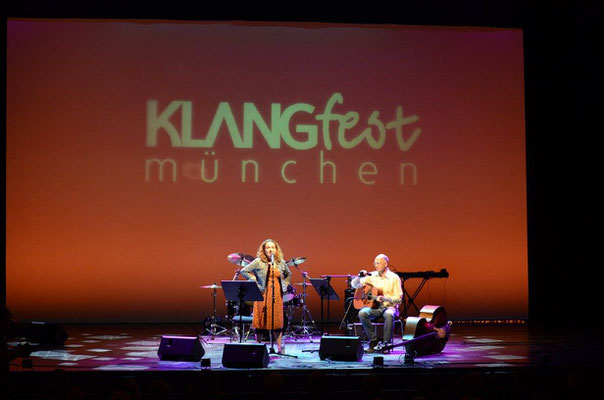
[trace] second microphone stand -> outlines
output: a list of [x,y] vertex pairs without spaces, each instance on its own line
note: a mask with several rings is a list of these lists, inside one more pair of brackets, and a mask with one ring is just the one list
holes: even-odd
[[352,276],[347,274],[347,287],[345,290],[345,304],[347,303],[343,318],[338,329],[342,330],[346,330],[347,334],[351,334],[355,329],[351,329],[349,322],[352,320],[351,313],[353,303],[354,299],[354,294],[355,290],[352,286],[351,281],[352,283]]

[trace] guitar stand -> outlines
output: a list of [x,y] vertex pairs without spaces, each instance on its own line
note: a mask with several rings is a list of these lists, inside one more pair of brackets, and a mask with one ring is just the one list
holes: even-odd
[[344,325],[344,329],[346,330],[347,334],[351,334],[351,330],[347,322],[348,317],[353,304],[353,299],[350,299],[349,303],[346,309],[342,320],[340,324],[339,329],[342,330]]

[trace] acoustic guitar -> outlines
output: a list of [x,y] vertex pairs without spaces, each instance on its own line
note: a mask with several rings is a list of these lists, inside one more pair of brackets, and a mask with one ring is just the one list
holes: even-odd
[[356,289],[354,295],[353,300],[353,304],[356,309],[361,309],[367,307],[375,309],[379,308],[380,304],[383,302],[389,302],[395,304],[399,304],[401,300],[393,300],[384,296],[381,302],[377,300],[377,296],[383,296],[383,292],[370,284],[365,284],[365,285]]
[[406,317],[405,326],[403,332],[403,342],[384,347],[384,350],[389,350],[396,347],[405,346],[407,354],[425,355],[438,353],[443,350],[449,338],[451,322],[448,320],[446,311],[443,306],[427,305],[421,308],[419,317]]
[[365,307],[373,308],[375,309],[379,307],[379,302],[377,302],[376,297],[380,294],[377,288],[369,284],[360,287],[355,290],[353,304],[356,309],[361,309]]

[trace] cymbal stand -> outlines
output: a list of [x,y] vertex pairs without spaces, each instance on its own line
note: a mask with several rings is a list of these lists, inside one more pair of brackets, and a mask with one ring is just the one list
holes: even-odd
[[[318,329],[314,320],[308,308],[306,299],[307,295],[307,289],[308,284],[307,281],[308,275],[305,271],[300,271],[303,278],[303,282],[302,307],[301,325],[297,334],[300,338],[306,336],[312,344],[313,341],[312,334],[318,332]],[[299,270],[299,269],[295,264],[294,266]]]
[[213,290],[213,316],[212,316],[210,328],[209,333],[212,338],[216,336],[223,335],[227,334],[227,330],[225,327],[219,326],[216,322],[216,300],[217,290],[215,287]]

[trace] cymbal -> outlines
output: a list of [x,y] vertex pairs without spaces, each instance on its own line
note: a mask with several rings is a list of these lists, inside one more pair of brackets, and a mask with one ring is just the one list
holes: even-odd
[[213,284],[211,285],[200,286],[200,288],[215,289],[219,289],[223,287],[215,284]]
[[287,261],[286,264],[288,267],[300,265],[306,261],[306,257],[296,257]]
[[255,258],[253,256],[243,253],[232,253],[227,256],[227,260],[233,264],[240,266],[245,266],[252,262]]

